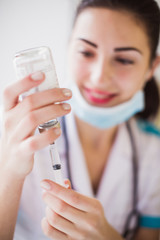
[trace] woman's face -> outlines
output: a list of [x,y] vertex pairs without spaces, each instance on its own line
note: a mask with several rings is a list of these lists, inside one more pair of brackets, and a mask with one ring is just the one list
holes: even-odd
[[149,64],[150,60],[150,50],[146,33],[142,25],[137,22],[129,13],[116,11],[100,8],[88,8],[80,14],[75,24],[72,35],[69,50],[69,72],[71,77],[77,84],[84,98],[92,105],[104,107],[114,106],[128,100],[139,90],[143,88],[150,74]]

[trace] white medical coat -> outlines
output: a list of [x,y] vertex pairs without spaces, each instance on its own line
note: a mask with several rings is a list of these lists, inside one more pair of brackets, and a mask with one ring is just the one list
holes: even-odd
[[[106,218],[111,225],[122,235],[127,217],[132,209],[133,172],[132,167],[132,148],[130,138],[125,124],[120,125],[113,147],[111,151],[101,179],[97,194],[94,196],[82,148],[79,139],[73,115],[71,113],[66,116],[67,136],[69,143],[69,158],[71,169],[72,183],[77,191],[88,196],[97,198],[103,206]],[[136,145],[138,153],[138,203],[137,207],[141,215],[140,223],[142,227],[160,228],[160,138],[150,131],[148,132],[144,131],[138,127],[137,121],[131,118],[130,122],[133,134],[136,141]],[[45,215],[45,205],[42,199],[42,191],[40,187],[40,181],[43,179],[49,179],[54,180],[53,172],[49,154],[48,147],[47,147],[35,153],[35,161],[33,170],[27,177],[25,181],[22,193],[18,216],[15,232],[14,240],[47,240],[41,229],[41,220]],[[58,150],[61,158],[62,168],[64,178],[66,178],[68,173],[66,158],[66,148],[63,134],[57,141]],[[147,125],[141,124],[143,127]]]

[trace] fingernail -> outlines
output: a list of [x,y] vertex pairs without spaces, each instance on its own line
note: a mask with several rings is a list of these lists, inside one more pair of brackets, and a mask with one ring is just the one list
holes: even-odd
[[50,190],[51,188],[51,186],[48,182],[42,181],[40,185],[42,185],[40,186],[46,190]]
[[61,128],[54,128],[54,131],[56,135],[60,135],[61,133]]
[[68,89],[63,89],[63,92],[64,96],[68,97],[72,96],[72,92]]
[[44,189],[42,189],[42,194],[46,193],[46,190]]
[[42,80],[44,76],[45,75],[41,72],[36,72],[32,74],[31,75],[32,80],[37,81]]
[[70,185],[69,184],[65,184],[65,188],[69,189],[70,187]]
[[47,218],[45,217],[43,217],[41,221],[44,225],[45,224],[47,223],[48,225]]
[[64,184],[67,189],[70,188],[69,180],[67,179],[65,179],[64,182]]
[[69,104],[65,103],[62,104],[64,110],[70,110],[71,108],[71,106]]

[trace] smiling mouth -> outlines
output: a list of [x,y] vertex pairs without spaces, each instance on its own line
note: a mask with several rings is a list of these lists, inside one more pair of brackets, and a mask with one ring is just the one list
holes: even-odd
[[115,94],[107,92],[93,89],[92,90],[88,88],[85,88],[84,91],[85,96],[87,99],[88,100],[93,104],[106,104],[110,102],[114,98],[118,95],[114,93]]

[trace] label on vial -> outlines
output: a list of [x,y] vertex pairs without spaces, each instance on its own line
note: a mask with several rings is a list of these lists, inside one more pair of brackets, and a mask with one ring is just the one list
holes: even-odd
[[57,77],[54,65],[48,64],[46,64],[46,61],[40,60],[34,60],[34,61],[22,63],[16,65],[16,71],[17,77],[18,79],[22,79],[28,75],[32,73],[40,71],[44,72],[45,76],[45,81],[35,88],[33,88],[26,92],[21,95],[19,99],[21,101],[27,96],[34,93],[46,90],[53,88],[58,88],[59,86]]
[[17,77],[19,79],[21,79],[32,73],[40,71],[44,72],[46,78],[44,82],[39,86],[39,89],[40,91],[45,90],[52,88],[59,87],[58,81],[56,73],[55,68],[54,66],[47,64],[47,66],[45,61],[38,60],[40,61],[25,62],[27,63],[18,64],[16,67]]

